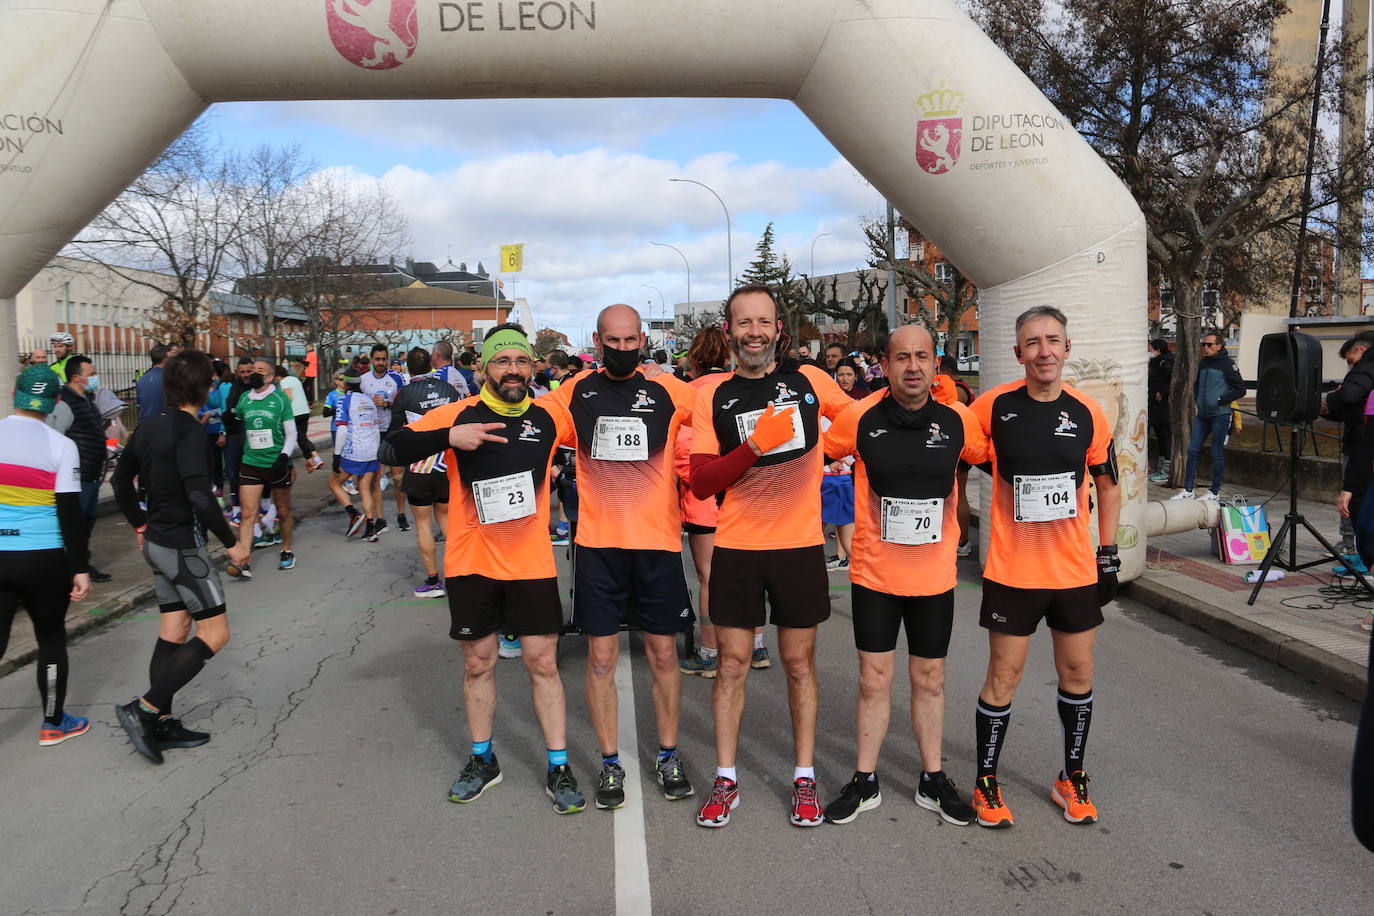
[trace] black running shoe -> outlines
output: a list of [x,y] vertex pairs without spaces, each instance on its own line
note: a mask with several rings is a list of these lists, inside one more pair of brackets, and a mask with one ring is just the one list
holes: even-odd
[[200,746],[209,742],[211,737],[209,733],[188,729],[177,719],[168,717],[159,719],[156,726],[155,738],[158,745],[161,749],[177,748],[191,748]]
[[373,534],[378,535],[390,529],[389,526],[384,517],[379,517],[374,521]]
[[625,801],[624,780],[625,776],[623,768],[617,763],[604,763],[600,772],[597,790],[595,796],[595,806],[600,809],[616,809],[622,807]]
[[479,755],[473,754],[450,789],[449,801],[459,803],[468,803],[479,799],[487,789],[502,782],[501,770],[494,753],[489,763]]
[[880,788],[876,773],[871,781],[856,772],[853,778],[842,790],[839,798],[828,805],[824,811],[825,820],[833,824],[846,824],[852,822],[859,813],[878,807],[881,803]]
[[942,819],[948,823],[960,826],[968,825],[976,816],[972,806],[961,797],[955,785],[944,773],[940,772],[927,779],[922,778],[918,784],[918,790],[913,800],[920,806],[939,813]]
[[377,542],[377,534],[374,520],[370,519],[366,519],[363,540],[369,542]]
[[563,763],[547,773],[546,793],[552,801],[556,813],[561,815],[581,812],[585,807],[585,800],[568,765]]
[[163,757],[156,740],[157,714],[146,712],[140,705],[139,701],[136,697],[132,702],[115,707],[118,720],[137,750],[151,761],[157,764],[163,763]]
[[351,537],[359,533],[363,528],[367,518],[355,509],[350,506],[348,515],[349,519],[346,536]]
[[398,529],[402,532],[408,532],[411,530],[411,526],[407,517],[404,513],[397,516],[397,521]]
[[664,797],[669,800],[677,800],[690,797],[695,793],[686,775],[679,755],[675,750],[668,758],[659,758],[656,764],[656,778],[663,791]]

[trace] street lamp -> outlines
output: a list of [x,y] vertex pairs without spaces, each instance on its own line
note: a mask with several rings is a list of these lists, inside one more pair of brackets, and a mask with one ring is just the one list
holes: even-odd
[[691,272],[688,260],[681,250],[671,245],[665,243],[651,242],[653,245],[670,248],[679,254],[682,258],[686,267],[687,279],[687,300],[690,310],[690,303],[692,302],[691,291]]
[[818,234],[814,237],[810,247],[810,266],[811,270],[810,275],[811,279],[815,280],[814,259],[814,251],[816,242],[822,237],[831,236],[830,232],[826,232]]
[[[657,287],[647,284],[641,284],[641,287],[648,288],[658,293],[660,300],[660,311],[666,314],[666,304],[662,292]],[[652,342],[653,321],[652,316],[652,304],[650,300],[650,319],[649,324],[650,338],[650,342]]]
[[590,315],[584,317],[579,324],[579,339],[585,341],[589,352],[592,348],[592,343],[589,337],[586,336],[585,331],[585,326],[587,321],[592,320],[595,316]]
[[727,229],[727,293],[733,286],[734,279],[733,274],[732,239],[731,221],[728,209],[718,193],[702,182],[690,179],[670,178],[669,182],[679,182],[696,184],[708,190],[720,203],[725,213]]
[[[814,256],[815,243],[822,237],[830,236],[831,233],[826,232],[818,234],[814,237],[810,247],[810,279],[813,284],[815,281]],[[813,320],[816,324],[818,332],[820,331],[818,314],[813,314]],[[822,334],[822,340],[824,335]]]

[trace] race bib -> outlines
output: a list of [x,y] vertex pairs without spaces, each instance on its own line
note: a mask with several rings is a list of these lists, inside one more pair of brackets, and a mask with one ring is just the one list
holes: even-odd
[[273,443],[272,431],[264,429],[249,429],[247,432],[247,443],[249,448],[255,450],[267,449],[272,447]]
[[[791,416],[793,431],[792,437],[786,442],[764,453],[765,457],[805,447],[805,432],[799,404],[794,403],[779,403],[774,405],[775,412],[791,407],[792,411]],[[752,433],[759,419],[765,411],[761,409],[738,414],[736,418],[737,426],[741,442],[745,441]]]
[[606,416],[597,418],[591,449],[591,457],[598,460],[615,461],[644,461],[648,459],[648,438],[646,425],[641,417]]
[[944,500],[939,498],[931,499],[912,499],[883,497],[881,501],[881,541],[905,545],[921,545],[939,542],[942,538],[943,512]]
[[478,517],[480,524],[489,524],[520,519],[536,513],[535,491],[531,471],[526,471],[509,475],[473,482],[472,487]]
[[1067,472],[1062,474],[1044,475],[1017,475],[1013,476],[1014,494],[1014,513],[1016,521],[1029,522],[1055,521],[1076,517],[1077,511],[1075,472]]

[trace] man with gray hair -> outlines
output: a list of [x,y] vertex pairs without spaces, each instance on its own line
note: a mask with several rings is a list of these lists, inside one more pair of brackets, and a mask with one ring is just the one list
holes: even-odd
[[[975,710],[977,769],[973,806],[979,825],[991,828],[1011,827],[1014,820],[998,785],[997,767],[1009,724],[1011,703],[1023,675],[1032,636],[1043,618],[1051,630],[1058,680],[1057,705],[1063,742],[1063,763],[1049,793],[1071,824],[1094,824],[1099,814],[1088,793],[1084,757],[1092,713],[1095,633],[1104,620],[1100,607],[1114,598],[1120,562],[1116,542],[1121,500],[1111,427],[1100,403],[1062,382],[1062,371],[1071,349],[1065,315],[1053,307],[1041,306],[1025,311],[1016,321],[1015,357],[1025,368],[1025,378],[994,387],[969,406],[991,444],[992,494],[986,517],[990,538],[985,564],[980,625],[988,630],[989,664]],[[1089,477],[1096,488],[1100,546],[1093,557]]]
[[471,396],[471,392],[466,379],[457,366],[453,365],[453,357],[454,351],[452,343],[447,340],[440,340],[434,346],[430,352],[431,371],[435,378],[453,387],[459,398]]

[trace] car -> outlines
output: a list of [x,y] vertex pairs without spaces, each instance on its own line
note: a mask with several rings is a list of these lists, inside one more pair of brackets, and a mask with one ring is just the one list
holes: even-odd
[[957,365],[960,372],[965,372],[976,373],[980,371],[979,367],[980,365],[978,354],[972,354],[967,356],[961,357],[957,360]]

